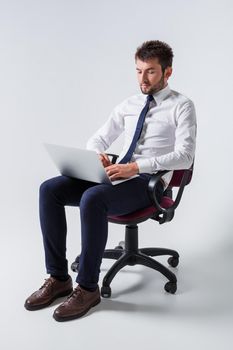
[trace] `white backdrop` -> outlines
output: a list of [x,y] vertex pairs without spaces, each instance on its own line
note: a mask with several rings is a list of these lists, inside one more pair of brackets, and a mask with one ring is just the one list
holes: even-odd
[[[193,100],[196,106],[198,125],[197,147],[193,180],[184,193],[182,202],[172,223],[160,226],[151,221],[141,225],[140,245],[158,245],[175,247],[185,256],[202,261],[204,268],[202,278],[214,288],[218,285],[218,295],[222,295],[219,306],[226,301],[232,310],[231,296],[233,289],[231,265],[233,261],[232,255],[233,239],[231,233],[233,220],[231,210],[231,184],[233,169],[231,158],[232,151],[232,66],[233,57],[232,38],[233,34],[232,21],[233,9],[231,0],[197,0],[193,1],[177,0],[164,1],[150,0],[139,1],[123,0],[114,1],[46,0],[0,0],[0,103],[1,197],[0,204],[1,222],[1,270],[8,283],[20,283],[22,274],[38,281],[33,272],[45,273],[38,215],[38,189],[41,182],[58,174],[41,143],[48,142],[80,147],[85,147],[86,140],[106,119],[115,105],[127,97],[139,92],[135,71],[134,56],[135,50],[143,41],[158,39],[167,42],[174,50],[174,70],[169,82],[171,88],[185,94]],[[67,208],[68,234],[68,255],[71,260],[80,250],[79,213],[77,208]],[[111,225],[108,243],[110,247],[123,238],[123,227]],[[118,140],[110,150],[118,152],[120,145]],[[24,286],[22,296],[29,290]]]

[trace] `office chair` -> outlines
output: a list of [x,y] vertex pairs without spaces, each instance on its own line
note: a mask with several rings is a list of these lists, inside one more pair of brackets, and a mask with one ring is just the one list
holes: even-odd
[[[153,205],[122,216],[109,216],[107,221],[117,224],[125,225],[125,241],[121,241],[114,249],[106,249],[102,258],[115,259],[116,261],[108,271],[102,280],[101,296],[107,298],[111,297],[111,289],[110,284],[117,272],[125,266],[129,265],[132,266],[138,264],[146,266],[158,271],[164,275],[168,280],[164,287],[165,291],[172,294],[176,293],[177,287],[177,279],[174,273],[168,268],[151,257],[166,255],[170,256],[167,261],[170,266],[174,267],[178,266],[179,260],[179,255],[177,251],[165,248],[149,247],[151,248],[138,248],[138,224],[147,220],[152,219],[162,224],[173,219],[175,211],[179,204],[183,193],[184,187],[190,183],[193,171],[193,165],[190,169],[182,170],[175,170],[169,185],[164,194],[160,203],[156,197],[156,188],[162,176],[169,171],[160,171],[155,174],[153,174],[148,184],[148,189]],[[78,272],[79,257],[78,255],[70,267],[74,272]],[[179,187],[174,201],[172,198],[172,187]],[[108,154],[112,156],[112,163],[116,162],[117,156],[112,154]]]

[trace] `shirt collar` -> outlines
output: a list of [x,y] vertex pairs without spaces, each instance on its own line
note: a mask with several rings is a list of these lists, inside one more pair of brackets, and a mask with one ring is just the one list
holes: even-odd
[[158,105],[170,94],[171,90],[168,84],[166,87],[153,94],[154,99],[156,103],[156,105]]

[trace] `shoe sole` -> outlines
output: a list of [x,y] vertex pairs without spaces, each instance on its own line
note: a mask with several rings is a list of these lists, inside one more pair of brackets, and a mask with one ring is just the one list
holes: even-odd
[[63,293],[58,294],[48,301],[47,303],[38,305],[29,305],[25,302],[24,306],[27,310],[31,311],[35,311],[41,309],[42,309],[50,305],[57,299],[61,297],[64,297],[70,295],[72,293],[73,289],[71,289],[65,292],[61,292]]
[[65,317],[57,316],[54,312],[53,317],[56,321],[61,322],[67,321],[79,318],[83,316],[93,307],[97,305],[101,302],[101,298],[100,298],[92,304],[91,303],[90,307],[81,313],[74,315]]

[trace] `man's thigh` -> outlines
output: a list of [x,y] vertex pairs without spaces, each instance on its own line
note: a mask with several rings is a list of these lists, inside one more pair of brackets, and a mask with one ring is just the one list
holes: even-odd
[[[123,215],[134,211],[151,205],[151,200],[149,196],[148,189],[148,183],[150,178],[142,175],[131,180],[115,185],[103,184],[99,184],[86,190],[83,196],[94,201],[98,201],[102,202],[107,209],[108,215]],[[161,192],[162,194],[162,187]]]
[[99,184],[87,181],[69,177],[67,176],[60,175],[49,179],[43,182],[40,187],[40,193],[41,195],[45,194],[52,193],[62,205],[73,206],[79,206],[80,200],[84,192],[89,188]]

